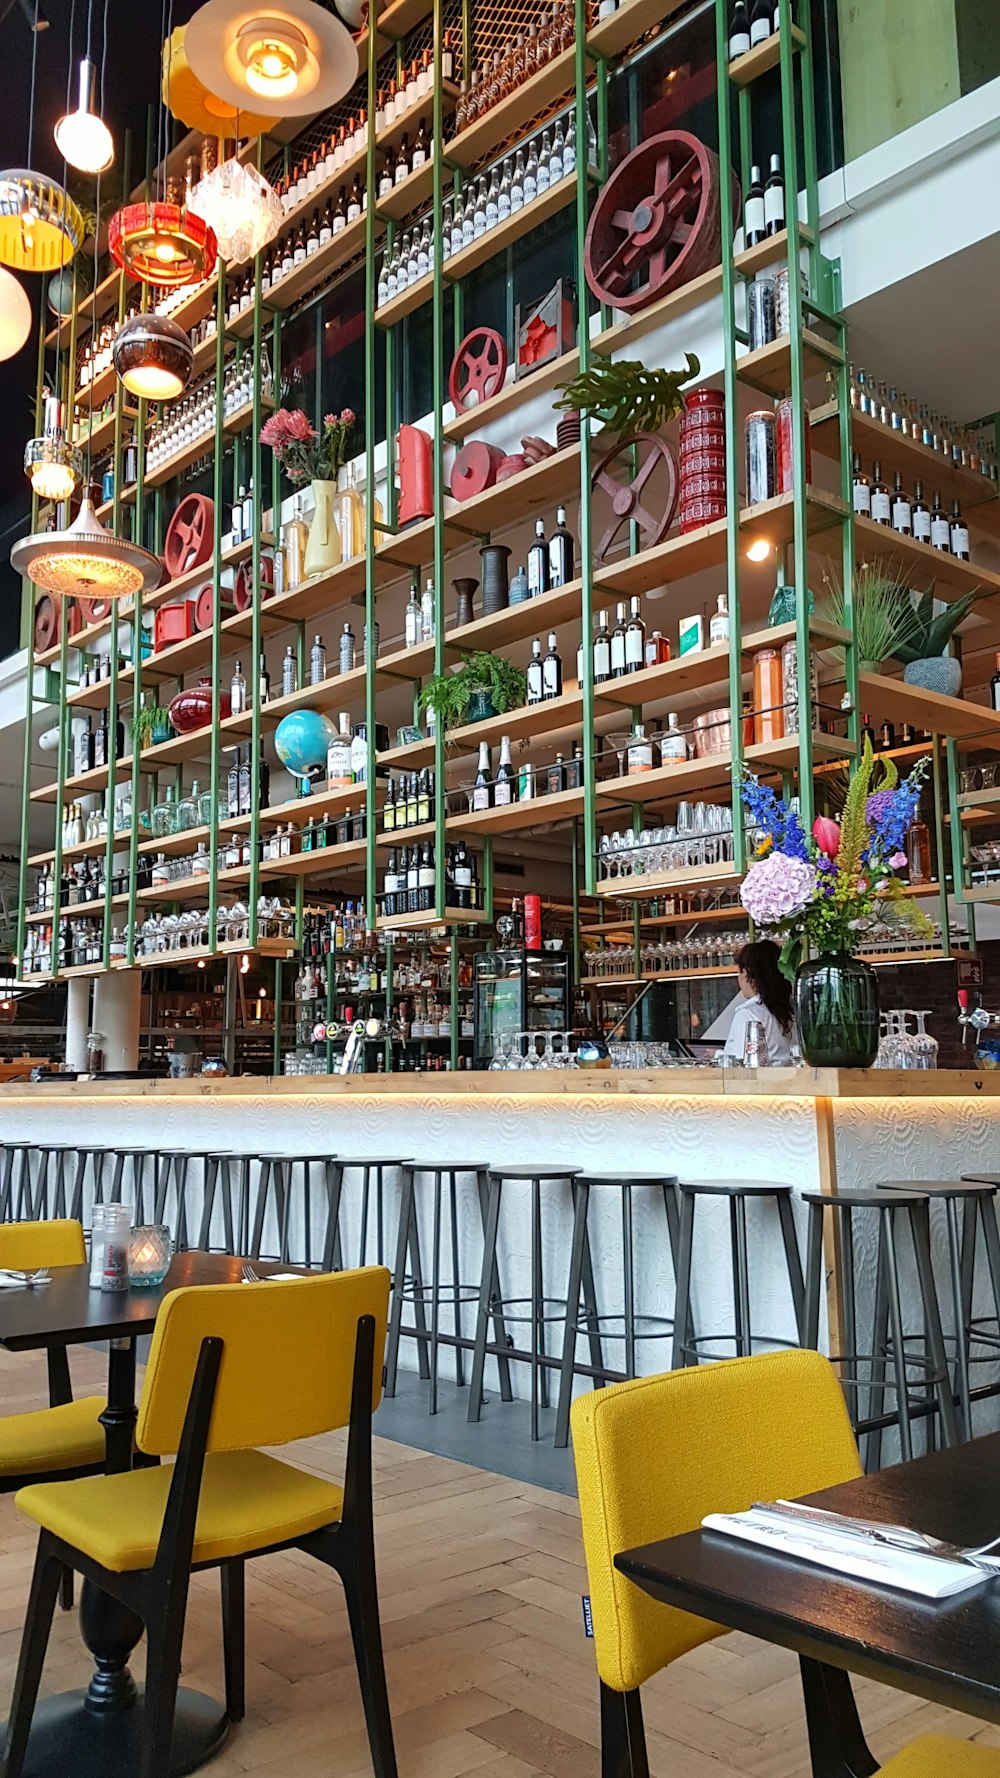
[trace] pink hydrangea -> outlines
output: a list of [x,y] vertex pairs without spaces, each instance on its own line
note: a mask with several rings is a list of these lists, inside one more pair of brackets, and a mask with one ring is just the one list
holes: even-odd
[[767,927],[778,925],[790,917],[801,912],[815,896],[817,885],[817,873],[813,864],[775,851],[768,857],[753,864],[742,883],[740,892],[742,904],[756,925]]

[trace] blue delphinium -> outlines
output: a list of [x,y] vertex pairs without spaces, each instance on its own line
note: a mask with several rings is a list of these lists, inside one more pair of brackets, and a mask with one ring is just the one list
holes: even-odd
[[761,784],[755,775],[747,772],[741,786],[742,800],[752,825],[763,830],[773,849],[807,862],[810,855],[798,812],[776,796],[772,789]]

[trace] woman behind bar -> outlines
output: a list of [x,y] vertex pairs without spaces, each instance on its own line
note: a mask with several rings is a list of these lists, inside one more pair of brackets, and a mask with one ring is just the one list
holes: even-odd
[[749,1022],[757,1019],[763,1027],[768,1066],[790,1065],[792,1061],[790,1044],[794,1028],[792,1010],[791,986],[779,969],[779,947],[768,939],[742,946],[736,957],[739,986],[743,999],[736,1009],[725,1045],[725,1054],[743,1060],[746,1029]]

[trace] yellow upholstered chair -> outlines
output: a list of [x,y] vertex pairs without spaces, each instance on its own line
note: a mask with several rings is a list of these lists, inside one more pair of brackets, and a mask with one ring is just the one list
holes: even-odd
[[[104,1468],[105,1440],[99,1417],[106,1405],[102,1396],[73,1401],[66,1350],[60,1347],[47,1349],[50,1408],[0,1418],[0,1493],[18,1489],[29,1479],[76,1476]],[[81,1224],[73,1219],[0,1225],[0,1269],[16,1271],[83,1265],[87,1261]]]
[[[860,1476],[862,1471],[841,1388],[827,1359],[815,1352],[794,1350],[736,1359],[618,1384],[575,1399],[571,1422],[601,1696],[602,1778],[649,1778],[639,1688],[658,1671],[704,1642],[725,1633],[723,1627],[654,1600],[613,1566],[619,1552],[696,1529],[708,1512],[746,1510],[754,1501],[804,1495]],[[884,1778],[1000,1778],[1000,1751],[940,1737],[924,1737],[880,1768]],[[833,1700],[817,1695],[830,1671],[807,1661],[803,1666],[811,1724],[831,1701],[852,1762],[816,1767],[826,1773],[877,1772],[879,1768],[865,1746],[846,1675],[832,1674]]]
[[[387,1269],[372,1267],[303,1279],[182,1289],[167,1295],[158,1314],[135,1433],[140,1452],[177,1461],[119,1474],[23,1487],[16,1505],[41,1528],[2,1769],[6,1778],[20,1778],[53,1610],[60,1563],[71,1566],[137,1614],[146,1626],[147,1654],[141,1778],[167,1778],[189,1577],[192,1570],[221,1566],[225,1581],[238,1581],[227,1600],[226,1708],[231,1721],[243,1716],[242,1579],[245,1559],[278,1549],[299,1547],[338,1571],[344,1585],[376,1778],[396,1778],[378,1615],[371,1498],[371,1416],[380,1399],[389,1286]],[[344,1426],[349,1428],[344,1488],[260,1451]]]

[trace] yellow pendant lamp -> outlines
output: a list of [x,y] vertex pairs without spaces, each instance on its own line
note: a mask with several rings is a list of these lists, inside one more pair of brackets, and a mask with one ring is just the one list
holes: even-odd
[[359,76],[358,49],[348,29],[334,13],[310,0],[205,0],[186,26],[185,51],[193,70],[216,94],[235,105],[252,104],[270,117],[314,115],[344,98]]
[[62,186],[31,169],[11,169],[0,173],[0,263],[15,270],[44,273],[55,271],[71,261],[83,241],[84,225],[81,213]]
[[271,117],[238,108],[235,104],[210,92],[194,72],[187,58],[185,43],[186,27],[181,24],[164,43],[162,63],[162,97],[171,115],[191,128],[213,137],[249,138],[265,132],[274,121]]

